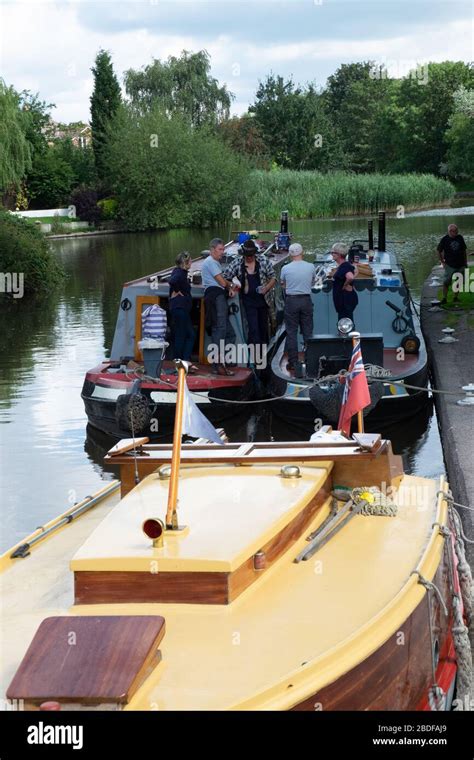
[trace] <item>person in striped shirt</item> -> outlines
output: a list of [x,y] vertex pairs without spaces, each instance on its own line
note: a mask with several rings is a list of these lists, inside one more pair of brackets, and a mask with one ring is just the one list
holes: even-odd
[[145,309],[142,313],[142,338],[150,338],[164,341],[166,337],[167,327],[167,319],[165,310],[156,304],[152,304]]

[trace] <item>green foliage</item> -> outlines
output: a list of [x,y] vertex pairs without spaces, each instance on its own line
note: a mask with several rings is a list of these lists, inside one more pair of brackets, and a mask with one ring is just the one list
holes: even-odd
[[152,64],[146,66],[140,71],[129,69],[124,75],[125,88],[133,104],[141,110],[159,107],[167,113],[180,115],[194,127],[208,126],[213,127],[229,116],[230,105],[233,96],[225,86],[221,86],[210,74],[210,59],[207,51],[203,50],[195,54],[184,50],[179,57],[171,56],[164,62],[154,59]]
[[31,147],[26,135],[27,126],[24,115],[20,108],[20,97],[11,87],[7,87],[4,81],[0,78],[0,191],[6,192],[11,186],[16,191],[19,187],[24,176],[31,164]]
[[[466,110],[472,108],[472,93],[474,89],[474,68],[461,62],[430,63],[420,71],[412,72],[403,79],[390,79],[383,66],[377,67],[370,61],[341,65],[329,79],[324,92],[317,92],[313,85],[299,86],[278,76],[271,75],[258,87],[255,100],[249,111],[254,114],[256,125],[271,159],[283,168],[329,170],[346,168],[358,172],[382,171],[386,173],[407,172],[442,172],[448,146],[450,150],[449,164],[457,168],[462,161],[460,154],[455,160],[452,153],[460,147],[462,140],[459,136],[462,122],[465,137],[469,137],[469,126],[465,120],[457,119],[452,134],[450,119],[456,107],[456,96],[464,103],[462,113],[467,117]],[[315,136],[319,134],[322,138],[318,147]]]
[[447,172],[449,176],[458,179],[474,178],[474,90],[467,90],[464,86],[454,93],[455,113],[451,116],[445,138],[448,146],[447,155]]
[[131,107],[123,106],[113,126],[109,156],[110,173],[113,179],[115,195],[119,202],[120,216],[130,229],[148,229],[181,226],[202,226],[231,218],[233,206],[241,204],[242,189],[247,173],[247,165],[219,139],[205,129],[194,130],[186,120],[176,115],[170,118],[157,108],[140,115]]
[[28,90],[23,90],[18,97],[25,121],[25,131],[26,137],[31,147],[33,159],[36,155],[45,153],[48,147],[48,133],[51,122],[50,112],[54,105],[41,100],[38,93],[35,94]]
[[98,200],[97,204],[101,210],[101,218],[105,221],[109,221],[115,219],[117,215],[118,203],[117,199],[113,198],[104,198],[106,199]]
[[425,84],[414,76],[408,77],[401,82],[398,102],[403,111],[403,121],[400,126],[400,157],[396,169],[400,171],[425,171],[437,173],[445,160],[447,145],[445,136],[454,107],[454,93],[463,85],[470,89],[474,89],[474,69],[463,62],[430,63],[427,67]]
[[240,117],[235,116],[225,120],[218,126],[218,134],[229,147],[235,152],[245,157],[257,168],[269,168],[270,160],[266,145],[253,117],[249,114],[245,114]]
[[291,218],[309,218],[324,216],[373,213],[379,210],[396,210],[398,205],[404,205],[406,210],[440,203],[448,200],[454,195],[454,187],[448,181],[429,175],[352,174],[345,172],[334,172],[323,174],[318,172],[285,170],[266,172],[257,170],[252,173],[249,189],[249,196],[244,208],[245,219],[278,219],[281,209],[288,208]]
[[60,217],[57,214],[52,217],[50,221],[51,225],[51,233],[54,234],[61,234],[63,231],[63,224]]
[[97,182],[97,174],[94,159],[94,154],[91,147],[76,147],[70,138],[65,138],[56,141],[54,145],[51,149],[55,152],[57,156],[70,166],[73,175],[72,186],[75,187],[82,185],[91,186]]
[[301,169],[310,168],[329,169],[336,165],[343,165],[343,157],[340,150],[340,143],[337,131],[328,117],[324,105],[324,100],[316,91],[313,85],[302,88],[295,85],[290,78],[287,82],[280,76],[270,75],[257,89],[255,101],[248,111],[253,114],[256,126],[263,140],[271,159],[283,168]]
[[25,295],[41,294],[49,291],[57,286],[63,279],[64,273],[50,250],[48,242],[40,231],[30,222],[12,215],[6,211],[0,208],[0,271],[5,273],[9,272],[24,273],[24,289]]
[[64,161],[56,151],[50,148],[43,154],[35,155],[33,166],[27,177],[27,192],[30,202],[30,209],[45,209],[61,207],[67,204],[74,181],[74,174],[70,165]]
[[92,69],[94,76],[94,89],[90,100],[91,104],[91,118],[92,140],[96,168],[99,179],[107,180],[107,165],[105,157],[107,146],[107,138],[109,126],[121,102],[121,95],[119,83],[114,72],[110,54],[104,50],[100,50],[95,59],[95,65]]

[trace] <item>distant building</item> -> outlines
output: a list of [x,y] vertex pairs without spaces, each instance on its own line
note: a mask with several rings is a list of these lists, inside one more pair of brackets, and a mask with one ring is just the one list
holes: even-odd
[[55,141],[65,139],[70,139],[74,146],[81,148],[90,147],[92,140],[91,125],[81,122],[66,124],[58,123],[51,120],[45,130],[49,145],[53,145]]

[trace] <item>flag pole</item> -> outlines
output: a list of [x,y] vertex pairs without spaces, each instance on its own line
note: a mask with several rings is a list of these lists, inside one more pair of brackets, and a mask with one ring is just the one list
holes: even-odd
[[[357,421],[358,433],[364,433],[363,410],[360,410],[357,414]],[[360,333],[355,331],[350,333],[352,340],[353,350],[359,340],[360,343]]]
[[181,451],[182,427],[183,419],[184,397],[186,378],[188,367],[188,363],[179,359],[175,361],[178,371],[177,397],[176,404],[171,469],[166,518],[166,530],[178,530],[178,525],[177,510],[179,474]]

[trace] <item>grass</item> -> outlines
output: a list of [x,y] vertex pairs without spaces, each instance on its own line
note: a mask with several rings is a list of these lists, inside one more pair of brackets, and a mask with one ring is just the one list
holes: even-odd
[[380,209],[396,212],[398,206],[403,205],[406,211],[445,203],[454,196],[455,188],[449,181],[427,174],[384,175],[380,174],[355,174],[339,171],[326,174],[310,171],[277,170],[273,171],[255,170],[250,177],[247,199],[243,209],[245,218],[262,220],[278,218],[282,209],[288,209],[291,218],[297,219],[332,216],[355,215],[375,212]]
[[[448,304],[440,306],[446,311],[448,317],[456,318],[460,316],[461,311],[469,311],[474,310],[474,292],[463,292],[459,293],[459,300],[457,303],[457,308],[454,308],[453,298],[453,294],[450,288],[448,295]],[[443,297],[441,289],[438,294],[439,301]],[[448,326],[452,326],[448,321]]]
[[460,181],[456,183],[455,187],[457,192],[473,192],[474,190],[474,177],[473,179]]
[[53,223],[56,219],[61,224],[67,224],[80,221],[78,218],[74,218],[59,216],[53,216],[49,217],[25,217],[26,220],[30,222]]

